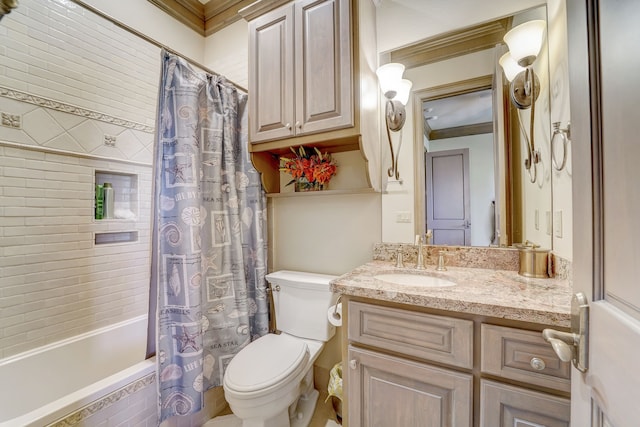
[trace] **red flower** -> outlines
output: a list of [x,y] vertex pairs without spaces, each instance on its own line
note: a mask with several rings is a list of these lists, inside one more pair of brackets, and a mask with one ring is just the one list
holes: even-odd
[[307,182],[312,183],[326,184],[337,171],[337,167],[331,157],[328,153],[323,154],[316,148],[314,148],[315,154],[308,154],[302,145],[297,151],[291,147],[291,149],[295,156],[294,158],[280,157],[280,170],[289,174],[294,178],[288,185],[302,178],[306,179]]

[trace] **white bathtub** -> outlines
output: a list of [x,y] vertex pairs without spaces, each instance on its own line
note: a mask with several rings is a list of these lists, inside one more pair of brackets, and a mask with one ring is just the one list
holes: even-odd
[[49,345],[5,359],[0,360],[0,427],[33,426],[41,427],[51,423],[138,380],[152,375],[155,370],[155,359],[144,360],[147,330],[147,316],[141,316],[136,318]]

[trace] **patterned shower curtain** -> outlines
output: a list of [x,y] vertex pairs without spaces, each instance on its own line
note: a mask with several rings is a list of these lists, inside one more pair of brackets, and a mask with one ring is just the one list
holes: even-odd
[[253,167],[249,158],[247,139],[247,96],[221,77],[197,71],[179,57],[163,52],[163,67],[159,99],[155,164],[152,284],[157,290],[157,377],[161,420],[174,416],[187,416],[203,408],[203,392],[221,384],[225,369],[232,357],[252,340],[268,332],[268,307],[265,278],[266,254],[266,203],[258,172]]

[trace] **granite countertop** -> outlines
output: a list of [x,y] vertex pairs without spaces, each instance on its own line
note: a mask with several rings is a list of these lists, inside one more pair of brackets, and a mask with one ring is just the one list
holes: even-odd
[[[420,271],[410,268],[396,268],[392,263],[385,261],[371,261],[331,281],[331,290],[342,294],[436,309],[564,327],[570,327],[570,309],[572,293],[571,282],[566,279],[533,279],[520,276],[516,271],[461,267],[447,267],[447,271],[437,272],[434,265],[427,265],[425,270]],[[456,286],[433,288],[392,284],[373,277],[385,273],[427,274],[457,282]]]

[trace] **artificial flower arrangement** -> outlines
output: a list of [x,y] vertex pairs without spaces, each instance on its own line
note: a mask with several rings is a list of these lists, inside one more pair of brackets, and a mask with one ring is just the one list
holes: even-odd
[[293,157],[280,156],[280,170],[289,174],[294,178],[286,185],[295,183],[296,187],[296,191],[323,190],[330,180],[337,172],[337,165],[328,152],[323,154],[315,147],[313,147],[313,152],[305,150],[304,146],[300,146],[297,151],[293,147],[289,147],[295,156]]

